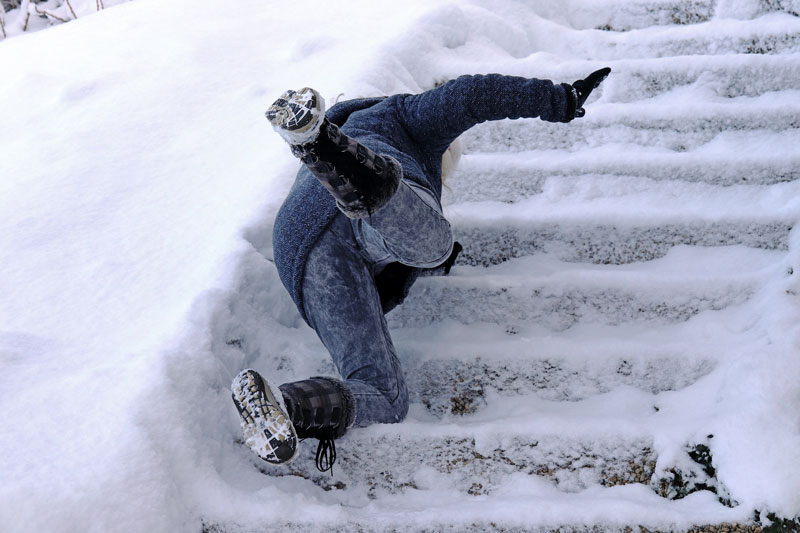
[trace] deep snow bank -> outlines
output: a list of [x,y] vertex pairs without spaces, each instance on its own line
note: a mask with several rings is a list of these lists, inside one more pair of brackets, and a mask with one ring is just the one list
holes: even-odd
[[[347,9],[325,1],[306,6],[301,22],[280,3],[246,2],[220,13],[218,3],[204,1],[138,2],[122,5],[64,26],[0,42],[0,114],[2,118],[0,170],[0,328],[0,416],[4,423],[0,444],[0,470],[5,480],[0,489],[0,530],[101,531],[197,529],[197,518],[184,486],[214,473],[205,469],[177,480],[172,468],[183,460],[189,472],[208,457],[179,431],[196,423],[172,417],[230,416],[217,390],[212,401],[219,412],[209,413],[191,409],[192,395],[177,411],[168,400],[184,393],[201,395],[216,381],[228,387],[209,357],[204,309],[215,301],[213,289],[226,289],[250,248],[242,230],[272,213],[291,181],[295,162],[263,118],[264,108],[285,88],[310,84],[333,98],[340,91],[368,91],[350,82],[384,41],[403,31],[435,3],[416,1],[399,13],[365,1],[349,2]],[[188,354],[178,346],[199,349]]]

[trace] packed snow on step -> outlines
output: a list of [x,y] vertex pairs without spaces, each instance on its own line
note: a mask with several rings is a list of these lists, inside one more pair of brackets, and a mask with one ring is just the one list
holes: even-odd
[[[272,220],[298,166],[262,115],[283,89],[314,86],[328,99],[421,91],[454,74],[512,70],[510,59],[532,56],[541,69],[526,75],[551,76],[569,59],[569,74],[587,71],[620,40],[632,40],[641,57],[659,57],[664,40],[683,46],[704,31],[745,38],[759,28],[772,35],[796,27],[796,17],[776,12],[754,21],[711,19],[707,27],[643,29],[619,36],[590,29],[581,32],[546,20],[545,1],[535,11],[509,2],[411,1],[390,9],[367,2],[306,2],[301,21],[281,4],[249,1],[221,13],[219,4],[200,0],[158,3],[141,0],[114,7],[57,28],[0,42],[0,147],[0,389],[0,472],[0,528],[4,531],[198,531],[202,522],[254,529],[283,523],[368,524],[375,526],[502,521],[507,524],[644,524],[681,527],[700,522],[747,521],[756,507],[792,516],[800,514],[800,475],[787,466],[800,463],[798,431],[800,236],[795,230],[784,248],[773,253],[732,248],[717,255],[723,276],[759,282],[753,301],[731,309],[702,312],[681,326],[657,323],[652,329],[620,331],[602,323],[543,333],[583,352],[595,335],[606,354],[637,342],[675,347],[677,357],[700,360],[691,344],[676,345],[675,333],[709,344],[710,365],[694,372],[696,383],[680,392],[658,394],[659,419],[641,404],[642,390],[632,387],[583,399],[571,409],[528,396],[490,396],[484,413],[448,420],[450,430],[478,435],[478,445],[493,446],[498,416],[555,434],[578,431],[581,420],[606,411],[606,422],[644,418],[664,469],[688,440],[713,431],[720,480],[742,504],[729,510],[708,492],[669,502],[642,485],[563,492],[544,480],[516,474],[501,479],[494,496],[473,496],[456,490],[446,477],[421,466],[417,487],[371,501],[360,491],[327,491],[302,478],[265,476],[244,446],[229,391],[231,377],[247,365],[266,370],[276,382],[333,372],[322,346],[299,318],[270,261]],[[723,216],[749,199],[742,189],[705,193],[704,185],[652,185],[631,191],[610,177],[605,192],[588,183],[546,184],[541,198],[518,201],[519,217],[581,217],[585,208],[607,217],[616,209],[658,207],[658,217]],[[632,273],[645,292],[664,293],[663,279],[701,252],[678,248],[657,263],[574,271],[580,279]],[[783,141],[764,131],[752,144],[735,135],[698,146],[694,158],[713,163],[742,149],[766,155]],[[749,197],[758,218],[796,221],[799,209],[790,196],[764,190]],[[407,425],[366,429],[362,438],[392,434],[407,439],[443,430],[417,404]],[[543,279],[571,275],[561,264],[533,259],[502,266],[513,276],[523,269]],[[398,334],[417,339],[400,352],[413,357],[422,331],[433,346],[450,335],[450,321]],[[658,112],[678,112],[687,96],[716,106],[719,97],[691,84]],[[634,9],[601,23],[628,29],[664,23]],[[619,159],[649,158],[653,150],[634,143],[604,148]],[[489,214],[493,205],[452,206],[455,221]],[[574,3],[561,22],[578,28],[593,27]],[[798,108],[798,92],[771,89],[769,94]],[[595,99],[599,115],[613,115],[614,102]],[[746,19],[749,15],[728,1],[730,16]],[[726,104],[748,110],[748,94]],[[520,334],[543,335],[530,324]],[[797,188],[788,183],[781,189],[791,196]]]

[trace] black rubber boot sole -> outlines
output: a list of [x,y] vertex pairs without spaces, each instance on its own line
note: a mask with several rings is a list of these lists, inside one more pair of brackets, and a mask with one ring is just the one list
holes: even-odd
[[291,145],[299,145],[311,142],[317,137],[324,116],[325,106],[324,100],[317,91],[311,88],[305,87],[298,91],[290,90],[283,93],[269,108],[265,114],[275,130]]
[[241,425],[245,444],[263,460],[273,464],[284,464],[293,459],[297,452],[297,434],[283,404],[282,395],[277,388],[273,388],[254,370],[248,369],[239,373],[234,379],[231,387],[233,400],[241,418]]

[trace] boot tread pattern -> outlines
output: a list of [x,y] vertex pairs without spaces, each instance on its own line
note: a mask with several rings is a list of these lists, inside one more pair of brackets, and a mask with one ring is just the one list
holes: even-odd
[[257,372],[248,369],[243,371],[234,379],[232,387],[233,400],[242,419],[241,424],[245,444],[255,453],[265,461],[276,464],[286,463],[295,456],[297,445],[297,437],[293,425],[269,386]]
[[288,90],[281,95],[268,109],[265,115],[275,129],[290,145],[303,144],[312,140],[316,137],[324,114],[324,99],[313,89],[306,87],[298,91]]

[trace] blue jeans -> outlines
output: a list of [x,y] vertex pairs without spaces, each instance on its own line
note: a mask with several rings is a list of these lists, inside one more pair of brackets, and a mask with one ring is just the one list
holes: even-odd
[[410,266],[427,268],[437,266],[446,260],[452,251],[453,241],[450,225],[442,214],[440,203],[430,191],[404,178],[394,196],[382,209],[365,219],[351,220],[340,213],[320,238],[308,257],[303,282],[303,303],[309,322],[329,352],[346,385],[352,392],[356,401],[355,426],[364,426],[374,423],[402,422],[408,411],[408,393],[402,369],[390,336],[373,277],[389,262],[400,262]]

